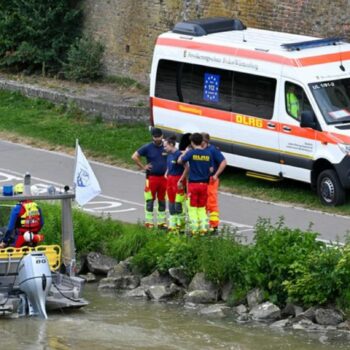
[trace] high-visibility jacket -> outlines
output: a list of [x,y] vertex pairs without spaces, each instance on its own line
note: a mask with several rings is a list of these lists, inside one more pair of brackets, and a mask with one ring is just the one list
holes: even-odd
[[286,98],[287,96],[287,109],[289,113],[293,118],[297,119],[300,115],[300,106],[299,101],[296,95],[292,92],[288,92]]
[[31,201],[24,201],[20,203],[21,207],[20,214],[17,220],[17,227],[19,232],[22,233],[28,231],[36,233],[41,229],[42,225],[41,213],[36,203]]

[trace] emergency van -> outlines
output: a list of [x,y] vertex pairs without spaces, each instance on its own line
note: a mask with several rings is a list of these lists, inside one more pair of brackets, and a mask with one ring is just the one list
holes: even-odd
[[171,31],[160,35],[156,41],[150,78],[151,125],[161,128],[165,135],[176,134],[180,141],[181,135],[196,132],[208,132],[212,140],[224,153],[229,165],[247,170],[248,175],[274,180],[288,178],[309,183],[316,189],[322,203],[335,206],[344,203],[346,190],[350,188],[350,45],[339,38],[320,39],[312,37],[248,28],[240,20],[217,17],[177,23]]

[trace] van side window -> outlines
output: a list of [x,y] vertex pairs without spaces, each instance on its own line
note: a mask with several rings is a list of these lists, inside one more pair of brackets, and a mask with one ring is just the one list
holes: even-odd
[[156,78],[155,96],[160,98],[192,104],[253,116],[266,119],[271,119],[273,115],[276,87],[276,79],[205,66],[167,60],[159,60]]
[[[222,110],[231,111],[232,87],[232,72],[225,70],[197,65],[193,65],[185,64],[182,74],[181,83],[181,89],[183,97],[183,101],[187,103],[199,105],[218,109]],[[189,66],[192,68],[189,69],[185,66]]]
[[296,120],[300,121],[301,111],[312,111],[312,108],[306,95],[302,87],[290,82],[285,82],[285,102],[286,110],[289,115]]
[[233,112],[267,119],[271,119],[273,115],[275,97],[276,87],[276,79],[268,78],[244,73],[234,72],[233,93],[233,104],[232,108]]
[[157,75],[156,77],[155,96],[158,97],[175,101],[179,101],[176,82],[177,80],[177,72],[180,68],[180,64],[181,63],[167,60],[160,60],[158,64]]

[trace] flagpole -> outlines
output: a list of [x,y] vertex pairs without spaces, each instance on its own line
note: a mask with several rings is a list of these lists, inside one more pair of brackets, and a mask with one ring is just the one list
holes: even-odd
[[[78,149],[79,141],[77,137],[75,147],[75,156],[74,169],[74,173],[77,166],[77,157]],[[76,186],[74,176],[73,179],[73,186],[74,194],[76,190]]]

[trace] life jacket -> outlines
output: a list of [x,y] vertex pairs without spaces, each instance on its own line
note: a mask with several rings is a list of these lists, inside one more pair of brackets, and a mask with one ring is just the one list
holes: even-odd
[[32,233],[37,233],[41,228],[41,217],[39,209],[36,203],[28,200],[29,201],[25,201],[21,202],[21,208],[20,212],[21,214],[18,221],[18,231],[22,234],[27,231],[34,232]]

